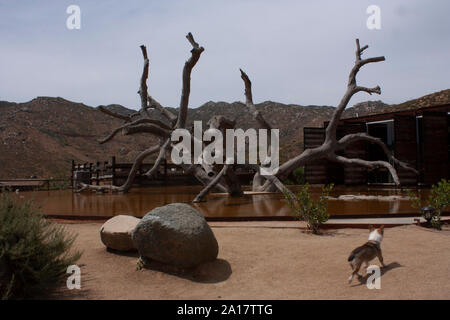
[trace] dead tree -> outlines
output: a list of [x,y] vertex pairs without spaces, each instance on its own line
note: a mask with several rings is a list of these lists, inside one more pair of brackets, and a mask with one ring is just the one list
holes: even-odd
[[[343,150],[349,145],[358,141],[365,141],[379,145],[382,148],[386,155],[394,164],[418,174],[417,170],[409,166],[405,163],[395,158],[385,144],[378,138],[373,137],[365,133],[348,134],[337,141],[337,127],[343,112],[354,94],[361,92],[381,94],[381,90],[379,86],[372,88],[364,87],[357,85],[356,76],[360,69],[367,64],[379,62],[386,60],[384,56],[362,59],[361,55],[369,46],[360,47],[359,39],[356,39],[355,63],[350,72],[346,91],[339,104],[335,110],[329,123],[326,129],[326,135],[324,143],[318,147],[305,150],[300,154],[281,165],[276,175],[277,179],[282,181],[287,178],[292,171],[306,164],[306,163],[320,159],[325,159],[347,165],[356,165],[371,168],[385,167],[390,173],[396,185],[401,184],[395,168],[391,163],[384,161],[369,161],[357,158],[347,158],[336,153]],[[266,176],[262,176],[257,172],[253,180],[253,191],[273,191],[282,187],[273,182],[273,177]],[[243,77],[245,85],[245,93],[247,106],[253,107],[251,88],[251,82]]]
[[[158,153],[155,163],[144,175],[151,177],[156,171],[161,163],[166,157],[167,152],[171,150],[172,146],[171,139],[171,133],[176,129],[185,128],[190,91],[190,79],[192,70],[198,61],[204,49],[194,39],[190,32],[186,37],[192,46],[191,56],[185,63],[182,76],[183,84],[178,115],[174,114],[164,107],[157,101],[148,94],[147,82],[149,71],[149,61],[146,47],[142,44],[141,49],[144,60],[144,65],[138,93],[140,95],[141,107],[139,111],[130,115],[122,115],[102,107],[98,109],[108,115],[125,121],[125,123],[111,132],[108,136],[100,140],[99,143],[105,143],[111,140],[114,136],[120,132],[125,135],[131,135],[141,133],[150,133],[159,138],[160,143],[149,148],[141,152],[136,158],[124,184],[120,186],[109,185],[95,186],[81,183],[78,192],[85,190],[95,190],[99,191],[110,190],[114,192],[126,192],[131,188],[137,172],[143,162],[148,156]],[[193,172],[197,179],[206,184],[210,181],[215,174],[212,169],[206,170],[202,168],[184,165],[183,169]],[[150,118],[149,109],[154,109],[160,112],[165,118],[166,122]],[[219,183],[216,187],[225,192],[228,190]]]
[[[388,158],[396,165],[418,174],[417,170],[409,166],[405,163],[395,158],[388,148],[379,138],[373,137],[365,133],[348,134],[338,140],[337,137],[337,128],[343,112],[354,94],[362,92],[381,94],[381,90],[379,86],[372,88],[358,86],[356,80],[356,76],[360,69],[367,64],[379,62],[386,60],[384,56],[365,59],[360,58],[363,52],[369,46],[360,47],[359,39],[356,39],[356,57],[354,65],[350,73],[346,91],[339,104],[335,110],[329,123],[326,129],[326,135],[324,143],[318,147],[305,150],[297,156],[289,160],[280,166],[276,175],[263,175],[257,170],[252,183],[252,190],[259,192],[272,192],[278,190],[288,194],[293,197],[292,193],[281,181],[285,180],[291,172],[307,163],[321,159],[325,159],[347,165],[354,165],[363,166],[369,168],[375,168],[384,167],[389,171],[396,185],[400,184],[396,169],[392,164],[386,161],[369,161],[357,158],[347,158],[338,154],[338,152],[343,150],[349,145],[358,141],[364,141],[376,144],[380,146]],[[253,102],[252,88],[250,79],[244,71],[240,70],[245,89],[246,106],[258,124],[260,128],[271,129],[271,125],[265,120],[263,116],[257,109]],[[209,191],[218,180],[216,179],[211,181],[209,186],[204,191],[205,193]],[[228,170],[225,166],[219,174],[223,174]],[[260,169],[256,165],[255,169]]]
[[[144,174],[149,177],[153,175],[162,161],[173,147],[171,140],[171,133],[176,129],[185,128],[190,90],[190,74],[204,49],[196,43],[191,33],[186,36],[192,46],[191,57],[185,64],[183,71],[183,85],[179,111],[177,116],[172,113],[149,95],[146,82],[148,77],[149,61],[145,45],[140,47],[144,58],[144,67],[139,92],[141,99],[141,110],[128,117],[100,107],[101,112],[125,121],[125,123],[99,142],[104,143],[110,140],[119,132],[128,135],[145,132],[155,134],[160,140],[160,144],[150,147],[139,154],[135,160],[126,182],[121,186],[98,186],[81,184],[81,190],[110,190],[118,192],[127,192],[131,187],[137,171],[145,159],[152,154],[159,153],[152,168]],[[321,159],[325,159],[347,165],[357,165],[372,168],[384,167],[388,169],[396,184],[400,183],[395,167],[387,161],[371,161],[355,158],[347,158],[337,154],[349,145],[358,141],[365,141],[379,145],[384,151],[390,161],[403,168],[418,173],[415,169],[396,159],[382,141],[365,133],[349,134],[338,140],[336,132],[341,117],[352,96],[359,92],[375,93],[380,94],[381,90],[379,86],[372,88],[358,86],[356,82],[356,76],[360,69],[366,64],[384,61],[384,57],[361,59],[361,55],[369,46],[360,47],[358,38],[356,44],[356,58],[355,63],[350,73],[346,91],[335,111],[326,129],[326,137],[324,143],[319,147],[308,149],[280,166],[276,175],[261,175],[259,165],[252,165],[256,172],[252,184],[253,191],[266,192],[272,192],[278,190],[293,195],[281,181],[285,180],[291,172],[309,162]],[[241,196],[243,192],[232,165],[226,164],[220,167],[204,164],[185,165],[181,167],[186,171],[192,173],[206,187],[195,197],[194,202],[202,201],[211,190],[216,189],[234,196]],[[260,128],[271,129],[271,125],[257,109],[253,102],[252,88],[250,79],[244,71],[240,70],[245,89],[246,106]],[[215,116],[208,122],[211,128],[223,130],[228,127],[234,126],[234,122],[221,116]],[[166,122],[150,118],[148,109],[154,109],[158,111],[166,118]]]
[[[160,143],[141,152],[136,158],[124,184],[120,186],[110,185],[104,185],[100,186],[80,183],[80,187],[76,192],[81,192],[85,190],[95,190],[100,192],[108,190],[123,193],[128,192],[131,188],[136,175],[144,160],[151,155],[158,153],[155,163],[144,175],[150,178],[155,174],[163,160],[167,159],[167,155],[174,146],[171,140],[171,133],[177,129],[185,129],[190,92],[190,79],[192,70],[198,61],[204,49],[194,39],[190,32],[186,37],[192,46],[191,56],[184,65],[182,77],[182,90],[178,115],[174,114],[149,95],[147,83],[149,72],[149,60],[146,48],[143,44],[141,49],[144,60],[144,65],[138,93],[141,101],[141,107],[139,111],[130,115],[122,115],[102,107],[98,109],[107,115],[124,120],[124,124],[115,129],[106,137],[100,140],[99,143],[105,143],[111,140],[120,132],[124,135],[130,135],[142,133],[150,133],[159,138]],[[205,187],[194,201],[201,201],[206,193],[214,188],[219,191],[228,193],[235,196],[244,194],[232,168],[227,166],[223,167],[217,175],[215,166],[204,164],[183,164],[179,165],[188,173],[192,173]],[[155,109],[167,120],[164,122],[150,117],[149,109]],[[224,122],[218,121],[210,121],[212,127],[220,129]],[[193,142],[197,138],[193,136]]]

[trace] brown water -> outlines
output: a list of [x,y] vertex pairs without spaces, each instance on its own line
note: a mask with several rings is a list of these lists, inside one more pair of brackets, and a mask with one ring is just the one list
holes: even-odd
[[[53,191],[21,192],[18,197],[26,199],[34,199],[42,208],[42,212],[48,216],[95,217],[110,217],[121,214],[130,214],[140,218],[150,210],[156,207],[175,202],[190,203],[201,188],[200,186],[172,186],[170,187],[150,187],[133,189],[129,194],[98,194],[92,193],[74,194],[71,190]],[[273,217],[286,218],[290,217],[290,212],[285,200],[281,194],[245,195],[244,197],[234,198],[217,194],[210,194],[207,202],[192,204],[207,218],[235,218],[256,217],[260,218]],[[377,200],[370,199],[358,200],[350,200],[330,199],[328,210],[331,216],[356,215],[417,214],[417,210],[413,209],[409,200],[395,200],[385,201],[387,196],[406,196],[406,191],[398,189],[375,187],[349,187],[337,186],[330,195],[335,198],[342,195],[382,196]],[[319,196],[320,187],[310,187],[314,198]],[[427,196],[428,190],[421,190],[421,197]]]

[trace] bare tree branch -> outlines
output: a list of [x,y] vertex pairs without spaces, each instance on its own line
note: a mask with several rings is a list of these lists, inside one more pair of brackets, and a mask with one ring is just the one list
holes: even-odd
[[[151,133],[166,140],[162,146],[155,146],[140,153],[134,162],[125,184],[121,186],[97,186],[82,184],[79,191],[91,189],[99,191],[108,190],[125,192],[129,190],[136,175],[136,173],[143,161],[147,156],[159,150],[158,158],[152,168],[144,174],[150,176],[157,170],[168,149],[172,147],[170,139],[170,136],[174,128],[184,128],[186,123],[187,113],[190,91],[190,81],[191,71],[199,59],[201,54],[204,50],[194,39],[190,32],[186,37],[192,46],[191,57],[187,60],[183,69],[183,85],[180,103],[180,108],[178,117],[173,114],[154,99],[148,95],[148,89],[147,82],[149,71],[149,61],[145,45],[140,46],[144,61],[143,71],[140,82],[139,94],[141,99],[141,107],[140,111],[131,115],[123,115],[109,110],[102,106],[98,109],[106,114],[125,121],[126,123],[112,131],[108,136],[98,142],[104,143],[110,140],[120,131],[125,135],[141,133]],[[209,183],[214,175],[211,166],[205,165],[201,166],[197,165],[191,169],[198,180],[204,183]],[[170,121],[170,125],[165,124],[159,120],[151,119],[147,109],[152,108],[157,110]],[[221,190],[227,190],[224,186],[219,183],[215,186]],[[181,165],[185,169],[190,169],[189,165]],[[133,118],[138,116],[142,117],[134,121]]]
[[201,54],[204,50],[204,48],[198,45],[195,41],[190,31],[186,37],[191,44],[193,48],[191,51],[191,57],[186,62],[183,71],[183,77],[182,75],[183,83],[182,92],[181,96],[179,113],[176,128],[185,128],[187,116],[188,105],[189,103],[191,72],[193,68],[196,64],[199,59]]
[[[349,75],[349,79],[347,89],[338,106],[334,112],[325,132],[326,133],[325,142],[319,147],[308,149],[299,155],[289,160],[280,166],[276,176],[279,180],[284,179],[295,169],[315,160],[322,159],[326,159],[348,165],[358,165],[370,168],[384,167],[388,169],[396,184],[400,183],[396,170],[391,164],[385,161],[370,161],[359,159],[349,159],[342,156],[337,156],[336,151],[342,150],[349,144],[358,140],[362,140],[378,144],[382,147],[389,159],[399,166],[417,173],[415,169],[410,167],[405,163],[395,158],[385,144],[380,140],[364,133],[348,135],[337,141],[336,136],[337,127],[343,112],[354,94],[361,91],[366,92],[370,94],[374,93],[381,94],[381,90],[379,86],[372,88],[357,86],[356,81],[356,76],[362,66],[370,63],[374,63],[384,61],[385,57],[377,57],[365,59],[361,59],[361,55],[369,46],[360,47],[358,38],[356,44],[355,63]],[[255,174],[253,185],[253,190],[258,191],[273,191],[275,187],[280,190],[282,183],[271,181],[272,179]],[[243,78],[247,88],[250,84]]]
[[153,124],[160,127],[161,129],[170,130],[171,130],[171,128],[162,122],[158,120],[153,119],[143,118],[144,119],[139,119],[129,123],[127,123],[115,129],[106,137],[97,141],[101,144],[103,144],[109,141],[119,132],[124,129],[128,127],[133,126],[140,124],[147,123]]
[[116,192],[127,192],[131,187],[137,172],[141,165],[144,160],[150,155],[156,152],[160,149],[160,146],[154,146],[145,150],[138,155],[135,160],[126,181],[123,185],[119,186],[109,185],[99,185],[99,186],[80,183],[81,189],[76,191],[79,192],[86,190],[94,190],[101,191],[110,190]]
[[[234,171],[233,166],[229,166],[224,175],[222,181],[231,196],[242,196],[243,194],[242,187],[238,177]],[[225,117],[221,115],[217,116],[213,116],[207,123],[211,129],[219,129],[226,138],[226,130],[229,129],[234,128],[236,122]]]
[[119,119],[124,120],[127,122],[131,121],[131,117],[129,116],[124,115],[111,111],[104,107],[106,106],[99,106],[98,109],[99,110],[104,113],[108,115]]
[[362,60],[361,55],[364,50],[368,48],[368,46],[364,46],[361,50],[358,38],[356,40],[356,44],[357,48],[356,53],[356,59],[355,64],[350,73],[346,92],[345,93],[338,106],[334,112],[326,130],[326,139],[325,143],[332,143],[336,141],[336,131],[338,123],[341,117],[344,110],[348,104],[352,96],[356,93],[360,91],[364,91],[370,93],[376,93],[380,94],[381,90],[379,86],[371,89],[362,87],[357,87],[356,80],[356,76],[359,71],[361,67],[369,63],[381,62],[385,60],[384,56],[366,59]]
[[[253,102],[252,89],[252,84],[247,74],[240,68],[241,77],[244,83],[245,89],[244,93],[246,98],[246,105],[249,109],[253,117],[260,127],[268,130],[272,129],[271,125],[266,121],[262,114],[257,109]],[[254,176],[252,183],[252,191],[258,191],[267,180],[259,173],[259,167]],[[270,142],[269,147],[270,149]]]
[[170,139],[167,139],[165,143],[161,146],[158,157],[157,158],[152,168],[147,171],[144,175],[148,177],[151,177],[156,171],[161,163],[162,160],[165,159],[167,149],[170,145],[171,141]]
[[355,158],[348,158],[341,156],[334,155],[329,157],[329,160],[341,163],[348,165],[357,165],[366,167],[374,169],[374,168],[385,167],[390,173],[396,185],[400,185],[400,181],[398,177],[397,173],[395,169],[389,162],[383,161],[369,161],[361,159]]
[[220,172],[215,176],[213,180],[211,180],[207,186],[196,196],[192,202],[197,203],[197,202],[201,202],[205,195],[214,187],[218,184],[220,180],[226,173],[229,167],[229,165],[225,164]]
[[341,150],[345,149],[348,145],[357,141],[367,141],[379,145],[383,150],[387,157],[399,166],[407,170],[414,172],[416,174],[420,174],[417,170],[411,167],[406,163],[399,160],[395,158],[391,152],[381,139],[371,136],[365,133],[356,133],[354,134],[349,134],[340,139],[337,146],[336,150]]
[[245,72],[241,69],[240,68],[241,76],[241,77],[244,82],[245,88],[246,106],[249,108],[252,115],[255,120],[257,121],[261,128],[268,129],[268,130],[272,128],[271,125],[267,122],[263,116],[257,109],[253,102],[252,91],[251,82],[249,78]]
[[278,179],[275,175],[268,175],[263,177],[273,184],[271,185],[275,185],[278,190],[283,193],[287,193],[292,199],[295,199],[295,195]]
[[175,115],[160,104],[160,103],[150,96],[148,98],[149,102],[149,106],[150,108],[154,108],[157,110],[167,118],[173,126],[177,121],[177,116]]
[[147,83],[148,76],[149,70],[149,60],[147,54],[146,46],[145,45],[141,45],[140,47],[143,55],[144,61],[143,73],[142,74],[140,84],[140,88],[138,92],[140,96],[141,100],[141,110],[145,112],[147,107],[148,88]]
[[354,93],[356,93],[362,91],[366,92],[371,95],[372,93],[381,94],[381,88],[378,86],[373,88],[369,88],[358,86],[357,85],[354,89]]
[[129,126],[125,126],[122,130],[123,134],[126,135],[130,135],[138,133],[151,133],[155,135],[163,138],[167,138],[170,137],[171,131],[167,130],[164,129],[156,125],[152,124],[137,124],[139,125]]

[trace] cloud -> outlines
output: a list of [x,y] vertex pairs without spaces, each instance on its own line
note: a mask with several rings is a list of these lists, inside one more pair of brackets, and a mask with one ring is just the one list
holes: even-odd
[[[268,100],[299,104],[336,105],[344,92],[348,74],[354,59],[354,39],[358,37],[363,44],[370,44],[365,56],[386,55],[386,62],[368,66],[360,72],[358,80],[361,85],[370,86],[381,85],[383,94],[379,97],[358,94],[351,103],[379,98],[388,103],[396,103],[449,87],[448,62],[450,21],[446,15],[450,8],[448,1],[358,1],[205,1],[134,1],[130,4],[122,1],[28,1],[14,2],[0,0],[0,53],[0,100],[27,101],[39,95],[58,96],[92,105],[116,103],[135,108],[140,104],[137,92],[143,64],[139,44],[147,44],[151,63],[149,85],[150,94],[168,106],[177,106],[180,98],[182,68],[189,55],[190,46],[184,37],[189,30],[206,49],[192,74],[191,106],[196,107],[208,101],[228,101],[243,100],[243,87],[237,68],[244,68],[251,78],[254,86],[254,100],[258,102]],[[67,30],[65,23],[67,18],[66,9],[70,4],[80,5],[82,14],[82,30]],[[382,30],[368,30],[366,26],[366,7],[376,3],[381,7]]]

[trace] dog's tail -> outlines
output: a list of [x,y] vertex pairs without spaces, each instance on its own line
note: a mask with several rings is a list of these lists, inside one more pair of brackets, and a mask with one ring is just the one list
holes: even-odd
[[355,258],[355,254],[354,253],[350,253],[352,254],[348,257],[348,262],[350,262]]

